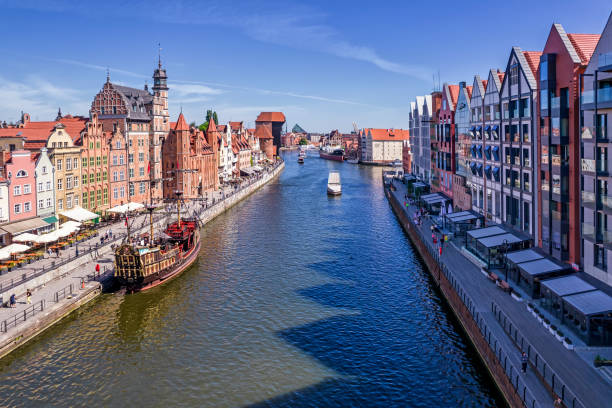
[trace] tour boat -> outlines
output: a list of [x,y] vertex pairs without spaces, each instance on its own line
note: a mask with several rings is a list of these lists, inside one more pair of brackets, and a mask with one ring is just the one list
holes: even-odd
[[[115,251],[115,278],[120,285],[126,288],[127,294],[146,290],[163,283],[177,276],[194,263],[198,256],[201,246],[198,220],[194,218],[180,218],[180,201],[177,205],[178,215],[178,220],[169,224],[164,231],[164,237],[154,242],[126,242],[119,246]],[[149,237],[153,237],[153,224],[151,215],[151,232]]]
[[341,185],[340,176],[339,172],[335,171],[330,171],[328,176],[327,193],[329,195],[335,196],[336,195],[340,195],[342,192]]
[[342,149],[338,148],[334,148],[327,146],[323,146],[319,151],[319,156],[324,159],[338,161],[343,161],[344,159],[344,153]]

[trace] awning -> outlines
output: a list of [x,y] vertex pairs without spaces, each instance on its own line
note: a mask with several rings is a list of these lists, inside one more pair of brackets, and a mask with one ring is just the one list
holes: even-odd
[[479,131],[483,128],[481,126],[477,126],[476,129],[478,131]]
[[80,222],[87,221],[95,219],[99,217],[99,215],[89,211],[79,206],[77,206],[72,209],[59,214],[66,217]]
[[42,219],[44,220],[44,221],[50,224],[52,224],[58,222],[58,218],[55,216],[50,216]]
[[417,182],[413,184],[413,188],[422,188],[427,187],[427,184],[425,184],[421,182]]
[[477,166],[478,171],[479,171],[481,170],[483,166],[482,163],[478,163]]
[[586,292],[597,289],[575,275],[561,277],[552,279],[548,279],[541,282],[541,286],[549,290],[558,296],[562,297],[564,296]]
[[28,233],[23,233],[15,237],[13,237],[12,241],[15,242],[37,242],[38,244],[39,239],[39,235]]
[[496,165],[493,169],[493,173],[495,174],[499,173],[500,170],[498,166],[497,168]]
[[467,221],[473,220],[478,218],[477,216],[473,214],[468,214],[470,215],[466,215],[459,217],[451,218],[449,221],[452,223],[466,222]]
[[524,241],[523,240],[510,233],[498,235],[478,239],[478,242],[487,248],[491,248],[495,247],[502,246],[507,243],[507,244],[511,244],[516,243]]
[[118,213],[122,214],[129,211],[133,211],[138,210],[144,208],[144,205],[140,203],[134,203],[130,202],[125,204],[116,206],[106,211],[109,212],[114,213]]
[[563,300],[573,307],[585,316],[588,316],[602,314],[606,314],[612,312],[612,297],[599,290],[587,292],[563,297]]
[[532,249],[527,249],[525,250],[515,251],[510,253],[506,255],[506,259],[512,263],[517,264],[531,261],[544,258],[544,257]]
[[249,176],[255,173],[254,169],[251,167],[245,167],[240,169],[240,172],[245,174]]
[[485,127],[485,131],[488,131],[492,128],[490,127],[492,126],[488,125],[486,126]]
[[458,217],[460,217],[471,214],[471,212],[469,211],[459,211],[461,212],[450,213],[445,216],[450,219]]
[[493,226],[489,227],[472,230],[467,232],[467,234],[476,239],[484,237],[502,234],[504,234],[507,232],[505,230],[497,226]]
[[472,130],[472,132],[477,128],[474,126],[473,125],[470,129],[471,132]]
[[519,269],[531,276],[541,275],[554,272],[561,271],[567,268],[556,263],[546,258],[541,259],[532,261],[518,264]]
[[492,128],[493,131],[498,131],[499,127],[498,125],[493,125]]
[[491,167],[490,165],[486,165],[485,168],[485,173],[490,176],[491,172]]
[[34,230],[39,228],[48,226],[49,224],[39,217],[29,219],[15,222],[9,224],[3,225],[0,229],[1,230],[12,235],[15,235],[24,232]]

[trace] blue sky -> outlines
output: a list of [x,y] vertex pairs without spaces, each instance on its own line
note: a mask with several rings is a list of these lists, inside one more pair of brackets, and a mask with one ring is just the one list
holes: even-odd
[[218,111],[220,121],[243,120],[251,127],[258,112],[272,110],[284,111],[290,128],[297,122],[308,131],[350,130],[354,121],[360,127],[408,127],[408,105],[414,96],[431,92],[433,85],[432,74],[439,71],[442,82],[472,81],[474,73],[484,77],[490,68],[504,68],[511,48],[516,45],[526,50],[542,50],[552,22],[560,22],[568,32],[601,33],[611,11],[610,1],[525,1],[497,2],[494,8],[484,1],[440,1],[436,2],[328,0],[294,1],[175,1],[145,0],[95,2],[0,0],[0,34],[2,38],[0,73],[0,120],[16,121],[22,110],[30,113],[34,120],[51,120],[61,105],[63,113],[86,114],[94,96],[103,85],[108,67],[113,82],[136,87],[149,83],[156,64],[159,42],[162,48],[162,61],[169,75],[171,117],[175,120],[181,108],[189,121],[201,122],[207,108]]

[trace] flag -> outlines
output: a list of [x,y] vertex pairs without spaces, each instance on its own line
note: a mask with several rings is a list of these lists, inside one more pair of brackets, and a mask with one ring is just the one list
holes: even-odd
[[128,224],[128,216],[126,212],[125,217],[125,225],[127,228]]
[[150,174],[151,168],[150,162],[149,161],[147,170],[148,174]]

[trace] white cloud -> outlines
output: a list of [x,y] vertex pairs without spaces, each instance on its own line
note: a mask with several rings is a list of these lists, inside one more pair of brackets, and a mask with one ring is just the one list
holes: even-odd
[[175,93],[180,96],[185,95],[217,95],[223,93],[223,90],[215,89],[205,85],[196,84],[192,83],[173,83],[175,82],[169,84],[170,91]]

